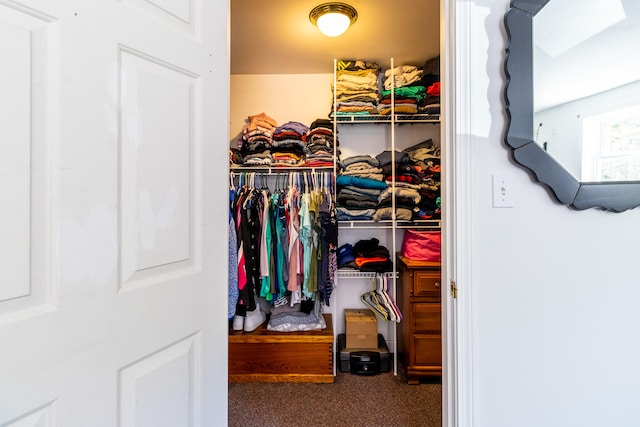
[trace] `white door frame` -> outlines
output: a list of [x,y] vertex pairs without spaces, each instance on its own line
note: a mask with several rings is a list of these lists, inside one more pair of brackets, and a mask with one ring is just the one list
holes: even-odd
[[[470,157],[471,132],[469,95],[470,91],[470,19],[471,2],[467,0],[440,0],[441,28],[441,61],[444,71],[441,76],[443,90],[441,94],[443,158],[445,177],[443,181],[444,208],[443,213],[443,305],[443,332],[442,426],[473,426],[472,342],[471,259],[471,187],[472,173]],[[453,280],[457,284],[458,297],[453,299],[449,291],[449,283]]]
[[[444,218],[443,225],[443,321],[443,355],[442,426],[473,426],[472,340],[471,243],[471,186],[472,172],[470,154],[471,132],[470,95],[470,2],[466,0],[441,0],[441,58],[444,65],[442,98],[443,134],[443,154],[445,177],[443,181]],[[450,286],[454,282],[457,289],[457,299],[451,296]]]

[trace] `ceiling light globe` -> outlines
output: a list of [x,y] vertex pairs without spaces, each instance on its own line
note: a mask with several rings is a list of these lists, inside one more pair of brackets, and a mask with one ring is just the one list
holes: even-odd
[[321,16],[317,19],[317,25],[320,31],[327,36],[331,37],[335,37],[339,36],[345,32],[349,27],[351,22],[349,17],[343,14],[339,13],[328,13]]
[[330,2],[321,4],[313,8],[309,14],[309,18],[312,23],[317,26],[320,31],[327,36],[332,37],[336,37],[342,34],[357,20],[358,16],[356,9],[349,5],[344,3],[334,2]]

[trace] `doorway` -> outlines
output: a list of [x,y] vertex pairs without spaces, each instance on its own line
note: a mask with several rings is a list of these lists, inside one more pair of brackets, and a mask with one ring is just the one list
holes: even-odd
[[[309,73],[309,69],[303,72],[294,72],[294,67],[284,72],[275,69],[273,63],[278,63],[279,55],[268,56],[248,40],[243,41],[244,45],[253,47],[252,55],[260,61],[261,67],[256,71],[252,71],[248,68],[234,68],[234,15],[239,12],[233,12],[236,6],[232,3],[231,8],[232,59],[231,72],[232,87],[240,88],[236,91],[232,91],[232,102],[237,108],[232,108],[231,124],[232,128],[230,133],[232,138],[238,134],[239,124],[248,114],[264,112],[259,100],[261,95],[271,99],[286,99],[287,88],[304,86],[303,75],[315,83],[305,85],[304,99],[310,99],[327,104],[324,111],[328,112],[330,107],[329,97],[330,93],[321,74],[331,70],[331,64],[326,65],[323,72]],[[247,19],[251,24],[242,28],[253,28],[250,26],[271,21],[277,16],[280,22],[286,22],[290,31],[301,37],[305,34],[291,17],[297,9],[311,9],[312,5],[298,5],[288,4],[285,12],[278,12],[272,7],[264,13],[259,13]],[[444,39],[439,41],[438,49],[443,54],[449,49],[447,37],[449,31],[445,27],[449,12],[449,1],[420,2],[433,4],[440,9],[436,14],[438,24],[437,33]],[[452,309],[453,305],[449,300],[449,285],[443,292],[443,317],[449,324],[443,323],[443,338],[456,314]],[[268,112],[274,116],[291,117],[292,104],[283,103],[269,104]],[[452,275],[448,263],[444,260],[443,273],[443,282],[448,284]],[[442,124],[442,142],[451,137],[451,132],[445,131],[448,124],[445,117]],[[444,349],[443,357],[447,359],[455,343],[449,343],[449,348]],[[453,234],[450,225],[442,225],[446,237]],[[255,11],[260,10],[258,5],[251,5],[249,1],[243,3]],[[309,13],[297,11],[297,15],[304,16]],[[367,59],[366,55],[357,55],[358,59]],[[334,43],[332,50],[336,51],[339,44]],[[234,116],[233,109],[243,112]],[[275,41],[271,36],[264,35],[271,42]],[[447,248],[445,243],[444,251],[451,250],[451,245]],[[449,381],[445,373],[442,381]],[[312,61],[303,66],[310,68]],[[452,391],[449,386],[443,393]],[[448,73],[442,72],[444,80]],[[342,55],[331,54],[331,58]],[[301,25],[308,25],[305,19]],[[394,56],[391,52],[386,58]],[[307,42],[307,46],[315,44]],[[299,63],[307,63],[304,59]],[[282,80],[278,75],[285,76]],[[444,309],[445,301],[448,308]],[[266,86],[268,94],[264,93]],[[281,65],[287,61],[280,61]],[[252,34],[251,30],[245,33]],[[354,2],[354,7],[359,8]],[[385,9],[380,7],[380,12]]]

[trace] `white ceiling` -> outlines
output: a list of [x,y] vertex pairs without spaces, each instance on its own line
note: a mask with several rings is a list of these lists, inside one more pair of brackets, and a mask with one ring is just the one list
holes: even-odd
[[231,0],[231,74],[302,74],[333,73],[333,58],[348,59],[359,59],[378,62],[382,67],[389,67],[389,58],[393,57],[396,65],[406,64],[423,65],[425,61],[438,55],[440,48],[440,25],[439,0],[404,0],[400,3],[386,0],[348,0],[344,1],[358,10],[358,20],[344,35],[334,38],[324,36],[308,19],[309,11],[324,1],[294,0]]

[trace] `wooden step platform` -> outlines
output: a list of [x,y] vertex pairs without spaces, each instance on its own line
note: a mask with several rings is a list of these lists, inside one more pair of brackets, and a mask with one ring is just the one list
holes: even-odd
[[266,322],[254,331],[248,333],[243,331],[230,331],[228,339],[229,351],[229,370],[228,379],[229,383],[240,382],[299,382],[334,383],[333,364],[333,330],[331,314],[323,314],[327,325],[325,329],[318,331],[280,332],[266,330]]

